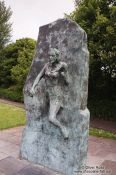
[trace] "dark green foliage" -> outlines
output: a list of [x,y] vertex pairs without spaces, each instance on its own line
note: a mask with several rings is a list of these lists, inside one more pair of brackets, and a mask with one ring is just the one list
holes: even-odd
[[28,73],[33,57],[36,41],[30,38],[24,38],[18,40],[14,43],[10,44],[3,49],[2,54],[2,58],[0,66],[0,98],[4,98],[9,99],[15,101],[23,102],[23,95],[22,91],[26,77]]
[[[4,62],[3,64],[4,57],[3,50],[6,45],[10,40],[11,36],[11,23],[9,22],[10,16],[11,18],[12,13],[11,9],[6,7],[5,2],[2,0],[0,2],[0,86],[2,81],[3,81],[3,76],[5,80],[5,77],[7,76],[3,75],[2,68],[3,70],[3,66]],[[9,67],[10,63],[11,61],[12,63],[12,60],[10,60],[6,63]],[[4,73],[6,70],[6,66],[4,66]],[[8,74],[8,78],[9,80],[9,76]]]
[[17,63],[18,51],[18,47],[15,47],[17,46],[13,43],[11,44],[10,44],[3,49],[2,51],[2,55],[0,67],[0,86],[3,87],[8,87],[13,84],[13,81],[11,77],[11,71],[12,67],[16,65]]
[[10,24],[9,20],[12,14],[12,12],[10,8],[11,7],[7,8],[4,1],[2,0],[0,0],[0,53],[2,49],[9,41],[11,36],[11,22]]
[[11,88],[6,89],[4,88],[0,88],[0,98],[3,98],[18,102],[23,102],[23,93],[19,91],[18,92],[15,87],[15,89],[9,89]]
[[[116,32],[116,1],[114,0],[80,0],[73,13],[69,16],[68,17],[72,19],[76,22],[87,32],[88,38],[88,45],[90,53],[90,66],[89,87],[89,100],[90,108],[94,110],[93,115],[99,116],[102,117],[108,116],[109,118],[116,113],[115,100],[116,102],[116,46],[116,38],[115,40]],[[93,103],[90,102],[92,101]]]
[[19,44],[21,49],[19,50],[18,51],[17,63],[16,65],[12,67],[11,72],[12,79],[13,79],[19,90],[22,90],[23,87],[28,73],[29,71],[32,60],[34,53],[35,46],[36,42],[32,39],[27,38],[20,40],[19,41],[18,39],[17,44]]
[[2,58],[0,66],[0,87],[9,87],[15,84],[21,91],[23,86],[27,75],[33,56],[35,45],[36,44],[35,40],[34,40],[30,38],[24,38],[18,40],[14,43],[10,44],[3,49],[2,54]]
[[96,99],[92,100],[89,100],[88,105],[88,107],[91,113],[91,117],[95,117],[96,119],[96,117],[102,119],[102,118],[106,120],[115,121],[116,121],[116,101],[105,100],[101,98],[102,99],[97,100],[99,99],[94,100]]

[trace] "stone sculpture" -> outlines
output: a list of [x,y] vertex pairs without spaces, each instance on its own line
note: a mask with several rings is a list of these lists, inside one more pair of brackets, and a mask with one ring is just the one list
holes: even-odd
[[85,164],[87,155],[87,149],[89,125],[89,118],[90,114],[87,108],[88,84],[89,64],[89,53],[87,47],[87,37],[85,32],[79,25],[72,21],[67,19],[59,19],[59,20],[41,27],[40,26],[38,40],[35,53],[29,74],[28,74],[26,82],[24,88],[24,100],[26,112],[27,120],[26,126],[23,132],[20,154],[21,158],[23,158],[38,164],[41,164],[66,175],[79,175],[78,171],[80,170],[81,166]]
[[48,93],[50,101],[49,117],[49,121],[60,128],[65,139],[68,138],[68,132],[67,128],[60,123],[57,119],[56,116],[59,111],[62,106],[63,108],[63,99],[62,90],[63,86],[67,85],[68,83],[67,68],[67,64],[63,62],[60,62],[59,53],[60,52],[56,49],[54,48],[50,50],[49,55],[49,63],[46,63],[45,65],[39,74],[36,78],[30,92],[33,96],[35,93],[35,88],[39,82],[42,78],[45,78],[46,89]]

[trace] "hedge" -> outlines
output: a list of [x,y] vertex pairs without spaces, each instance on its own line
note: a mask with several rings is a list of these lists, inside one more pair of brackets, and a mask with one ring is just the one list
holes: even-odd
[[23,93],[18,91],[16,91],[12,89],[8,88],[9,89],[1,88],[0,89],[0,98],[4,98],[10,100],[18,102],[23,102]]
[[91,117],[92,119],[93,117],[98,118],[112,121],[116,121],[116,101],[112,101],[104,99],[100,100],[93,100],[88,102],[88,107],[90,111]]

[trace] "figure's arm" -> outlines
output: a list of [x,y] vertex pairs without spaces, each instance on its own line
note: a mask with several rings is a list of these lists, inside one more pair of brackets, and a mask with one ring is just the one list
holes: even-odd
[[36,78],[30,91],[31,95],[33,96],[35,93],[35,88],[43,76],[44,76],[46,65],[45,65],[43,69],[41,71]]

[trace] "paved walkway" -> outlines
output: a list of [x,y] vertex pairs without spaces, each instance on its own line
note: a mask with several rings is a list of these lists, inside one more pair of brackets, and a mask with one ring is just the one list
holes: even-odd
[[[0,131],[0,175],[54,175],[58,174],[51,171],[42,167],[43,166],[36,166],[36,168],[28,162],[27,161],[19,160],[19,152],[23,127],[16,127],[18,128],[14,128],[6,130]],[[86,173],[83,174],[85,175],[116,175],[116,141],[109,139],[105,139],[92,136],[90,136],[89,139],[89,147],[88,152],[87,167],[86,171],[89,171]],[[98,171],[98,173],[93,173],[94,170]],[[100,173],[104,171],[106,173]],[[102,166],[101,168],[99,167]]]
[[[23,127],[16,127],[18,128],[14,128],[6,130],[0,131],[0,175],[54,175],[58,174],[42,166],[35,166],[33,165],[29,162],[21,160],[19,160],[19,154],[21,139]],[[87,162],[86,173],[83,174],[85,175],[116,175],[116,141],[108,139],[99,138],[91,136],[90,135],[89,140],[88,157]],[[93,127],[102,129],[110,131],[116,133],[116,122],[112,122],[100,120],[98,119],[94,119],[93,121],[92,119],[90,125]],[[20,103],[2,99],[0,99],[0,102],[14,105],[18,107],[24,108],[24,105]],[[92,171],[96,171],[96,173],[94,172]]]

